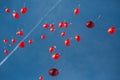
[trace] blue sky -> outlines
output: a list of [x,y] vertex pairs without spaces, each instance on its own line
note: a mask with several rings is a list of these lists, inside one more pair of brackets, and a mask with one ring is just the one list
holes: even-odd
[[[120,80],[120,24],[120,0],[63,0],[50,12],[51,8],[60,0],[21,0],[8,0],[10,1],[4,0],[0,0],[0,63],[5,57],[9,56],[4,54],[4,49],[8,49],[11,52],[15,47],[35,26],[39,22],[43,17],[43,19],[32,33],[25,39],[26,47],[23,49],[17,48],[14,52],[2,66],[0,66],[0,80],[37,80],[41,74],[44,78],[44,80]],[[18,12],[25,6],[28,8],[28,12],[24,15],[20,14],[20,18],[16,20],[12,17],[12,13],[7,13],[4,11],[7,7]],[[48,51],[50,46],[56,46],[55,52],[61,53],[61,58],[56,61],[52,60],[51,55],[53,54]],[[42,26],[45,22],[49,24],[54,22],[56,31],[53,33],[50,32],[49,29],[43,29]],[[52,77],[48,74],[48,70],[54,67],[60,69],[60,74],[56,77]],[[60,21],[66,21],[71,23],[68,29],[58,29],[58,25]],[[85,26],[85,22],[90,20],[95,22],[95,28],[90,29]],[[107,34],[107,29],[112,26],[115,26],[117,30],[115,34],[111,35]],[[67,47],[64,45],[64,41],[67,37],[71,39],[71,46]],[[21,37],[16,36],[16,31],[23,29],[25,35]],[[17,44],[15,44],[10,47],[7,45],[12,43],[10,42],[11,38],[15,38],[17,40]],[[81,40],[79,43],[74,40],[74,35],[81,35]],[[80,14],[78,15],[73,14],[74,9],[78,7],[80,8]],[[2,40],[6,38],[9,38],[9,43],[5,45]],[[63,30],[68,34],[64,37],[61,37],[60,34]],[[41,34],[45,34],[47,39],[43,40],[40,39]],[[33,39],[33,43],[34,44],[30,45],[26,42],[30,39]],[[100,17],[98,20],[98,15]]]

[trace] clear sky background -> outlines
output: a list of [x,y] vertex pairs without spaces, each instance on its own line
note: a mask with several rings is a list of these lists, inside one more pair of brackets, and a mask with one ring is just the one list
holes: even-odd
[[[44,80],[120,80],[120,0],[62,0],[42,21],[38,27],[29,35],[27,39],[23,40],[26,42],[26,46],[24,49],[18,48],[17,49],[0,68],[0,80],[37,80],[41,74],[44,78]],[[59,0],[0,0],[0,62],[7,56],[4,52],[4,49],[8,49],[11,52],[15,47],[29,32],[39,21]],[[7,7],[20,13],[20,9],[24,6],[28,8],[28,12],[24,15],[20,14],[20,18],[16,20],[12,17],[12,13],[7,13],[4,11]],[[55,52],[61,53],[61,58],[57,61],[52,60],[51,55],[48,50],[50,46],[56,46]],[[56,77],[52,77],[48,74],[48,70],[54,67],[60,69],[60,74]],[[45,23],[55,23],[55,32],[53,33],[50,32],[49,29],[43,29],[42,26]],[[58,25],[60,21],[66,21],[71,23],[68,29],[58,29]],[[85,22],[90,20],[95,22],[95,28],[89,29],[85,26]],[[117,30],[115,34],[111,35],[107,34],[107,29],[112,26],[115,26]],[[64,41],[67,37],[71,39],[71,46],[67,47],[64,45]],[[21,37],[16,36],[16,31],[23,29],[25,35]],[[18,42],[10,47],[9,46],[11,38],[15,38]],[[80,8],[80,14],[75,16],[73,13],[74,9],[78,7]],[[75,35],[81,35],[81,40],[79,43],[74,40]],[[64,38],[60,36],[61,31],[66,31],[67,35]],[[5,45],[2,41],[6,38],[9,38],[9,43]],[[47,38],[44,40],[40,39],[41,34],[45,34]],[[31,46],[27,43],[29,39],[33,39],[33,43]],[[102,16],[99,18],[98,20],[98,16]]]

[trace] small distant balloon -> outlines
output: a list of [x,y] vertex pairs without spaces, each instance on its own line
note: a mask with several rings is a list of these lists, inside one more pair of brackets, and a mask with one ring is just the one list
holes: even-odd
[[42,75],[41,77],[40,75],[39,80],[44,80]]
[[62,32],[61,35],[63,38],[66,34],[66,32]]
[[77,15],[79,14],[80,10],[79,8],[75,8],[74,10],[74,14]]
[[56,53],[52,55],[52,59],[54,60],[58,60],[60,58],[60,54],[58,53]]
[[4,49],[4,53],[7,54],[10,52],[6,49],[5,51]]
[[54,24],[51,23],[50,26],[51,28],[54,27]]
[[54,32],[55,30],[54,26],[53,28],[52,26],[50,29],[50,32]]
[[57,76],[58,76],[59,72],[59,70],[55,68],[53,68],[48,71],[49,75],[54,77]]
[[34,43],[33,42],[33,40],[31,39],[27,42],[30,44]]
[[49,50],[50,53],[54,52],[54,48],[55,50],[54,46],[51,46],[49,49]]
[[13,43],[16,43],[16,40],[15,39],[11,39],[12,44]]
[[15,12],[12,13],[14,14],[12,14],[15,19],[21,18],[20,17],[19,13]]
[[10,11],[10,8],[6,8],[5,11],[5,12],[10,13],[11,9]]
[[75,40],[79,42],[80,41],[80,37],[81,36],[77,35],[75,36]]
[[67,39],[65,41],[65,46],[70,46],[70,41],[71,40]]
[[43,25],[43,28],[49,28],[49,25],[47,23]]
[[41,35],[41,39],[45,39],[47,37],[45,35]]
[[19,31],[18,32],[17,30],[16,35],[21,36],[25,35],[23,34],[25,33],[21,30]]
[[23,41],[19,43],[19,47],[21,48],[25,48],[25,42]]
[[95,25],[93,21],[87,21],[85,25],[87,26],[85,27],[92,28],[95,26]]
[[3,42],[6,43],[8,42],[8,39],[4,39]]
[[26,7],[22,7],[24,8],[21,8],[20,12],[23,14],[25,14],[26,13],[28,9]]
[[110,27],[108,30],[108,34],[114,34],[116,32],[116,28],[114,27]]

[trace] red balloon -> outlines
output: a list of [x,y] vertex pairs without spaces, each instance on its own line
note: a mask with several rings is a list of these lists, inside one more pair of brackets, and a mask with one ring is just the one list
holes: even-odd
[[59,24],[59,28],[62,28],[64,26],[64,22],[60,22]]
[[44,80],[42,75],[41,77],[40,75],[39,80]]
[[114,27],[110,27],[108,30],[108,34],[114,34],[116,32],[116,28]]
[[77,15],[79,14],[80,10],[81,9],[77,8],[75,9],[74,10],[74,14]]
[[61,35],[61,36],[65,36],[66,34],[66,32],[62,32]]
[[78,35],[75,36],[76,41],[80,42],[78,41],[80,41],[80,36]]
[[54,52],[54,48],[55,49],[52,45],[49,49],[49,52],[52,52],[50,53]]
[[54,24],[50,24],[50,27],[54,27]]
[[48,71],[49,75],[54,77],[58,75],[59,74],[59,70],[55,68],[53,68]]
[[16,43],[16,40],[15,39],[11,39],[12,44],[13,43]]
[[12,14],[15,19],[21,18],[20,17],[19,13],[15,12],[12,13],[14,14]]
[[6,7],[5,12],[10,13],[11,10],[8,8],[7,9]]
[[70,46],[70,40],[68,39],[65,40],[65,45],[68,46]]
[[4,50],[4,53],[7,54],[10,52],[8,50]]
[[18,31],[17,30],[16,35],[21,36],[25,35],[24,34],[24,32],[20,30],[21,31]]
[[23,41],[19,43],[19,47],[21,48],[25,48],[25,42]]
[[95,24],[94,23],[93,21],[87,21],[86,23],[86,27],[91,28],[93,28]]
[[64,25],[67,29],[69,27],[69,23],[67,22],[65,22]]
[[55,28],[53,27],[49,29],[51,30],[49,31],[54,32],[55,30]]
[[8,39],[4,39],[3,42],[6,43],[8,42]]
[[34,43],[33,42],[33,40],[31,39],[27,42],[30,44]]
[[48,24],[44,24],[43,27],[44,28],[49,28],[49,25]]
[[45,35],[41,35],[41,39],[45,39],[47,37]]
[[24,8],[21,8],[20,12],[23,14],[25,14],[26,13],[28,9],[26,7],[22,7]]
[[57,60],[60,58],[60,54],[58,53],[56,53],[52,55],[52,59]]

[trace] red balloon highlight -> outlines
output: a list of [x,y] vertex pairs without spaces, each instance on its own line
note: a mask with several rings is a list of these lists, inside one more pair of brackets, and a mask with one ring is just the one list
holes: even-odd
[[66,32],[62,32],[61,35],[63,38],[66,34]]
[[12,13],[14,14],[12,14],[15,19],[21,18],[20,17],[19,13],[15,12]]
[[10,52],[8,50],[4,50],[4,53],[7,54]]
[[52,55],[52,59],[54,60],[58,60],[60,58],[60,54],[58,53],[56,53]]
[[19,47],[21,48],[25,48],[25,42],[23,41],[19,43]]
[[79,42],[80,41],[80,37],[81,36],[77,35],[75,36],[75,40]]
[[114,27],[110,27],[108,30],[108,34],[114,34],[116,32],[116,28]]
[[21,36],[25,35],[24,34],[24,32],[20,30],[21,31],[18,31],[17,30],[16,35]]
[[77,8],[75,9],[74,10],[74,14],[77,15],[79,14],[80,10],[81,9]]
[[50,54],[51,53],[54,52],[54,48],[55,49],[52,45],[49,49]]
[[26,7],[22,7],[24,8],[21,8],[20,12],[23,14],[25,14],[26,13],[28,9]]
[[8,8],[7,9],[6,7],[5,12],[10,13],[11,10]]
[[48,24],[44,24],[43,27],[44,28],[49,28],[49,25]]
[[47,37],[45,35],[41,35],[41,39],[45,39]]
[[12,44],[13,43],[16,43],[16,40],[15,39],[11,39]]
[[93,21],[87,21],[86,23],[86,27],[91,28],[93,28],[95,25]]
[[58,76],[59,72],[59,70],[55,68],[53,68],[48,71],[49,75],[54,77],[57,76]]
[[70,46],[70,41],[71,40],[67,39],[65,41],[65,46]]
[[34,43],[33,42],[33,40],[31,39],[27,42],[30,44]]

